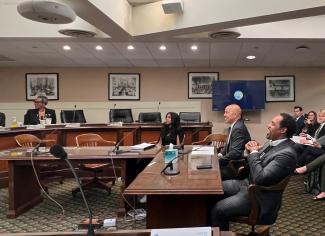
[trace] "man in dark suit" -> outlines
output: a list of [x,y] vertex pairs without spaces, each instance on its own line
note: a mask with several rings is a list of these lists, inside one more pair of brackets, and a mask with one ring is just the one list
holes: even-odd
[[40,120],[43,120],[47,118],[51,118],[51,122],[52,124],[56,124],[56,115],[55,110],[50,109],[46,108],[46,106],[48,103],[48,99],[46,96],[40,95],[35,99],[34,103],[35,109],[29,109],[24,116],[24,125],[35,125],[40,124]]
[[241,118],[241,108],[236,104],[231,104],[225,108],[224,117],[226,123],[230,125],[228,135],[227,143],[221,152],[222,156],[219,154],[220,159],[221,175],[223,180],[230,179],[234,177],[234,173],[228,166],[229,160],[237,160],[242,158],[246,143],[251,140],[250,135],[247,128],[244,123],[244,122]]
[[[248,216],[251,208],[248,193],[248,188],[249,184],[253,184],[265,186],[270,186],[278,183],[289,175],[294,171],[296,163],[296,153],[293,147],[294,143],[289,138],[296,132],[296,123],[294,119],[290,114],[282,113],[274,117],[268,125],[268,132],[266,136],[270,141],[262,147],[255,141],[248,142],[245,146],[248,153],[248,162],[250,170],[250,175],[248,179],[240,180],[231,180],[223,181],[224,198],[215,204],[211,213],[211,220],[212,226],[219,226],[221,230],[229,230],[229,220],[234,217],[239,216]],[[270,224],[274,223],[277,217],[277,213],[280,208],[282,199],[282,192],[277,191],[271,192],[259,192],[255,194],[258,202],[259,212],[259,224]]]
[[302,130],[305,126],[305,118],[303,112],[303,110],[301,106],[295,106],[294,109],[294,117],[296,121],[297,127],[296,133],[295,134],[299,135],[302,131]]

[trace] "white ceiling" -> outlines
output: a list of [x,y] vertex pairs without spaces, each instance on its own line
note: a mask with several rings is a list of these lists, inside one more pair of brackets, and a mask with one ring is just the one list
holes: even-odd
[[[70,5],[74,9],[78,16],[93,26],[97,34],[96,38],[72,38],[62,35],[57,32],[61,26],[34,22],[20,16],[16,10],[16,5],[23,0],[0,0],[0,67],[23,66],[76,67],[211,67],[226,66],[255,67],[299,67],[303,66],[314,67],[325,67],[325,59],[325,1],[307,1],[287,0],[288,4],[278,0],[273,0],[272,4],[257,0],[244,1],[240,0],[225,0],[218,3],[214,0],[184,0],[184,12],[181,16],[176,14],[168,15],[163,14],[160,1],[154,0],[106,0],[56,0]],[[240,33],[241,37],[237,39],[223,39],[215,40],[208,37],[209,33],[229,28]],[[306,45],[310,49],[302,52],[295,49],[302,45]],[[62,45],[71,45],[71,51],[62,50]],[[247,60],[246,55],[256,55],[256,60]],[[189,47],[194,44],[198,45],[198,50],[194,52]],[[166,45],[167,51],[159,51],[160,44]],[[133,44],[135,49],[131,51],[127,50],[128,44]],[[102,45],[103,51],[94,50],[96,45]]]

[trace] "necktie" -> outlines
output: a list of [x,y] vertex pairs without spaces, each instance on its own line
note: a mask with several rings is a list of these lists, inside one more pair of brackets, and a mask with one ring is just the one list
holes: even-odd
[[266,147],[260,155],[260,158],[263,158],[267,152],[268,152],[275,146],[270,145]]
[[228,153],[229,149],[230,137],[231,131],[231,127],[228,127],[227,131],[228,129],[228,135],[226,147],[226,155]]

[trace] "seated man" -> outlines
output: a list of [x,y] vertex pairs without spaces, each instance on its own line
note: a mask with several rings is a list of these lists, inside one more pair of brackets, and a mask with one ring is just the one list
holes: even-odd
[[[211,213],[211,220],[212,226],[219,226],[221,230],[229,230],[229,220],[237,216],[248,216],[251,208],[248,193],[248,188],[249,184],[253,184],[266,186],[270,186],[278,183],[292,173],[296,164],[296,153],[293,147],[294,142],[289,139],[296,132],[296,123],[293,117],[286,113],[282,113],[274,117],[268,125],[268,131],[266,138],[270,140],[261,148],[259,144],[255,141],[248,142],[245,147],[248,152],[248,162],[250,170],[250,175],[248,179],[240,180],[231,180],[223,181],[224,198],[215,204]],[[277,191],[273,192],[259,192],[257,196],[259,211],[259,224],[271,224],[275,222],[277,216],[277,212],[281,205],[282,193]]]
[[48,103],[48,99],[46,96],[40,95],[35,99],[34,103],[35,109],[29,109],[26,113],[24,117],[24,125],[35,125],[40,124],[40,120],[43,120],[47,118],[51,118],[51,122],[52,124],[56,124],[56,115],[55,110],[50,109],[46,108],[46,106]]
[[231,104],[225,108],[224,117],[226,123],[230,125],[227,143],[223,150],[221,152],[222,156],[220,160],[221,175],[223,180],[230,179],[235,177],[230,168],[227,166],[230,160],[237,160],[242,158],[246,143],[251,140],[250,135],[246,126],[241,118],[241,108],[236,104]]

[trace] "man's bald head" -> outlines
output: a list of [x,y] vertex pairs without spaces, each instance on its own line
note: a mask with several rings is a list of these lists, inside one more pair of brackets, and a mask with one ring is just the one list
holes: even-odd
[[241,112],[242,112],[240,107],[236,104],[230,104],[232,105],[228,105],[225,109],[224,116],[226,123],[231,124],[235,122],[236,121],[241,118]]

